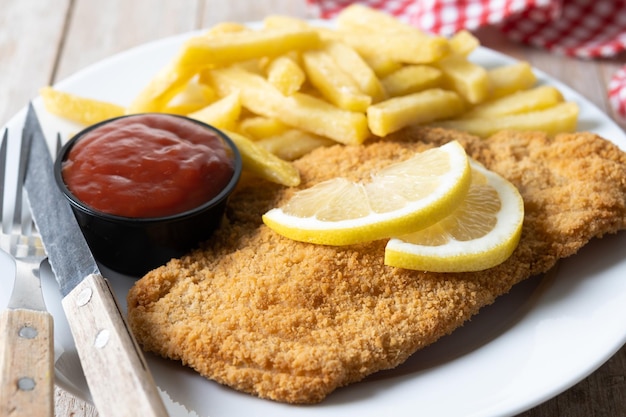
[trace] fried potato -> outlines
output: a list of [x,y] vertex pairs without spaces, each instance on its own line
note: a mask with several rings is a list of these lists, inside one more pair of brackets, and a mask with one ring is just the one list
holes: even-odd
[[241,113],[241,101],[239,92],[236,91],[197,111],[189,114],[188,117],[198,120],[215,127],[219,129],[233,129]]
[[290,57],[285,55],[276,58],[269,63],[267,69],[267,80],[278,89],[282,94],[287,96],[299,91],[302,85],[306,81],[306,76],[299,64]]
[[263,20],[264,28],[271,29],[307,29],[312,28],[306,20],[305,20],[289,16],[277,15],[268,16]]
[[463,114],[462,118],[466,119],[471,118],[484,118],[491,117],[495,118],[506,115],[516,114],[530,112],[543,109],[554,106],[560,103],[564,100],[562,95],[558,89],[552,86],[540,86],[527,90],[519,91],[512,94],[477,105],[469,111]]
[[296,129],[289,129],[275,136],[267,137],[254,142],[282,159],[290,161],[297,159],[312,151],[317,148],[324,146],[330,146],[337,143],[335,141]]
[[381,55],[402,63],[432,63],[443,57],[450,52],[450,47],[447,39],[443,37],[430,35],[404,23],[385,13],[357,4],[352,4],[341,11],[336,17],[337,30],[333,34],[340,40],[352,46],[360,53],[368,55]]
[[462,99],[454,92],[436,88],[412,94],[389,99],[369,107],[367,112],[369,127],[373,134],[382,137],[399,130],[409,125],[414,124],[426,123],[459,115],[464,110]]
[[389,96],[399,96],[421,91],[441,86],[443,79],[443,74],[441,70],[432,66],[424,65],[406,65],[388,75],[381,80],[384,89]]
[[377,54],[372,54],[372,55],[360,53],[363,59],[379,78],[379,79],[385,77],[394,72],[399,70],[404,66],[400,62],[392,60],[392,59],[386,56],[382,56]]
[[361,33],[334,31],[331,39],[348,44],[361,54],[370,56],[378,54],[390,60],[402,63],[411,63],[415,64],[426,63],[434,63],[449,53],[449,45],[447,40],[442,37],[430,36],[425,36],[415,33],[408,33],[398,32],[382,34],[370,31]]
[[437,66],[443,73],[447,84],[469,103],[476,104],[483,102],[488,98],[490,90],[489,80],[487,75],[487,71],[482,67],[469,61],[464,57],[456,54],[452,54],[437,62]]
[[79,96],[65,92],[47,86],[40,89],[40,94],[43,100],[44,105],[47,111],[55,115],[78,123],[84,125],[91,125],[110,118],[121,116],[125,114],[125,108],[121,106],[111,103]]
[[318,47],[321,42],[317,31],[310,29],[267,29],[259,31],[245,31],[208,36],[199,36],[189,39],[184,45],[181,55],[177,61],[178,67],[198,71],[204,68],[230,64],[257,58],[279,56],[293,50],[312,49]]
[[343,71],[331,56],[323,50],[312,50],[303,52],[302,57],[305,71],[311,84],[317,88],[326,99],[341,109],[359,112],[364,112],[372,102],[372,98],[361,91],[352,77]]
[[520,90],[524,90],[529,88],[536,84],[537,79],[529,63],[522,61],[510,65],[506,65],[494,68],[487,71],[487,76],[490,90],[489,97],[493,99],[508,95]]
[[534,131],[542,131],[552,136],[562,132],[572,132],[576,130],[579,109],[576,103],[572,102],[564,102],[548,108],[531,112],[495,117],[491,117],[464,119],[458,119],[445,121],[434,124],[436,126],[465,131],[480,137],[487,137],[501,130]]
[[198,82],[198,80],[192,79],[187,84],[181,91],[168,102],[162,110],[163,112],[184,115],[194,112],[206,106],[217,100],[217,96],[214,90],[208,85]]
[[296,186],[300,184],[300,175],[298,170],[289,162],[278,157],[241,134],[232,131],[222,130],[236,145],[241,155],[244,170],[269,181],[287,186]]
[[425,33],[412,26],[406,24],[390,15],[380,11],[357,3],[354,3],[343,9],[336,17],[337,26],[339,30],[364,32],[373,31],[391,33],[407,33],[411,34],[416,33],[420,36],[429,37]]
[[194,70],[182,68],[178,65],[178,58],[176,58],[159,71],[157,73],[131,102],[127,109],[127,113],[162,112],[167,105],[187,84],[195,74]]
[[187,40],[170,62],[150,79],[126,108],[50,90],[42,90],[42,96],[50,112],[86,125],[127,113],[162,112],[186,115],[240,135],[250,165],[257,174],[285,185],[295,182],[289,170],[279,163],[263,161],[268,150],[276,158],[292,159],[332,141],[348,145],[359,145],[372,136],[384,136],[412,124],[434,124],[464,130],[483,136],[500,129],[544,130],[550,133],[575,130],[579,110],[574,103],[564,103],[562,95],[555,87],[537,86],[537,79],[527,61],[488,69],[471,61],[468,56],[480,45],[478,39],[468,31],[459,31],[449,39],[425,33],[382,12],[353,3],[338,14],[335,27],[318,27],[304,19],[273,15],[264,19],[262,29],[233,22],[225,22]]
[[[244,61],[233,63],[231,66],[240,68],[246,71],[259,75],[266,77],[265,69],[270,61],[264,58],[259,59],[252,59]],[[203,79],[203,83],[207,81]],[[203,75],[203,72],[199,73]]]
[[361,144],[369,135],[366,116],[362,113],[343,110],[320,99],[298,92],[287,97],[282,95],[278,90],[262,77],[235,67],[208,70],[206,77],[212,80],[211,84],[221,96],[226,95],[234,91],[240,91],[243,106],[258,115],[276,119],[290,126],[331,139],[344,144]]
[[377,102],[385,98],[385,92],[381,82],[375,72],[361,56],[352,48],[345,44],[331,41],[324,44],[324,49],[333,59],[341,71],[349,75],[354,80],[360,91],[371,97],[373,102]]
[[231,33],[236,33],[250,30],[250,28],[243,24],[236,22],[222,22],[215,25],[208,30],[204,35],[208,36]]
[[240,122],[238,130],[247,137],[253,140],[257,140],[279,135],[290,129],[288,126],[276,119],[260,116],[254,116],[252,117],[248,117]]
[[457,55],[464,56],[466,57],[472,52],[480,45],[480,41],[470,32],[466,30],[460,30],[451,37],[449,41],[451,52]]

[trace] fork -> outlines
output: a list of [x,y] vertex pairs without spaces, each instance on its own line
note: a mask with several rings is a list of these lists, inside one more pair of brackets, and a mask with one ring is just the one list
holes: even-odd
[[[23,416],[53,416],[54,375],[53,371],[54,359],[53,320],[51,315],[47,312],[42,293],[39,272],[41,263],[46,257],[44,249],[33,223],[26,194],[22,192],[28,152],[30,145],[23,137],[21,145],[12,225],[9,232],[5,233],[4,221],[0,228],[0,248],[14,259],[16,276],[13,290],[7,309],[0,314],[0,334],[2,338],[0,346],[0,415]],[[8,131],[5,130],[0,147],[0,215],[4,211],[6,188],[8,178],[7,159]]]

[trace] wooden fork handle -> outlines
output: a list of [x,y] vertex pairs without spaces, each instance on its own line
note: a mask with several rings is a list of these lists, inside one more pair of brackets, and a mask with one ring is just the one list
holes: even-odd
[[0,415],[4,416],[21,417],[33,416],[52,417],[54,413],[54,361],[53,318],[48,312],[23,309],[7,309],[0,314],[0,334],[3,340],[0,346]]

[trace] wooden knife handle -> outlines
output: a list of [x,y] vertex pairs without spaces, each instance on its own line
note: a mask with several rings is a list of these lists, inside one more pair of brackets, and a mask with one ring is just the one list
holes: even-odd
[[128,328],[121,312],[114,294],[107,282],[100,274],[93,274],[88,276],[79,284],[61,301],[73,335],[77,350],[95,406],[101,417],[139,416],[146,417],[167,416],[167,412],[141,351],[134,337]]
[[0,335],[2,342],[0,349],[0,416],[25,417],[37,416],[50,417],[54,416],[54,356],[53,323],[52,317],[48,312],[25,309],[10,309],[3,311],[0,315]]

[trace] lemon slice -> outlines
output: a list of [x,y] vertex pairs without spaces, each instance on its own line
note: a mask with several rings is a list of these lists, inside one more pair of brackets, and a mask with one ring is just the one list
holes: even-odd
[[469,159],[461,145],[455,141],[442,146],[419,153],[408,160],[390,165],[372,176],[368,183],[356,183],[343,178],[332,179],[296,193],[284,206],[270,210],[263,217],[264,223],[279,234],[295,240],[318,244],[337,245],[353,244],[400,235],[434,224],[454,211],[464,198],[471,182]]
[[385,249],[385,264],[402,268],[441,272],[455,272],[484,270],[504,262],[512,253],[520,239],[524,214],[523,200],[515,186],[497,174],[488,170],[476,162],[471,161],[472,175],[472,183],[464,201],[454,213],[437,223],[425,229],[397,238],[390,239]]

